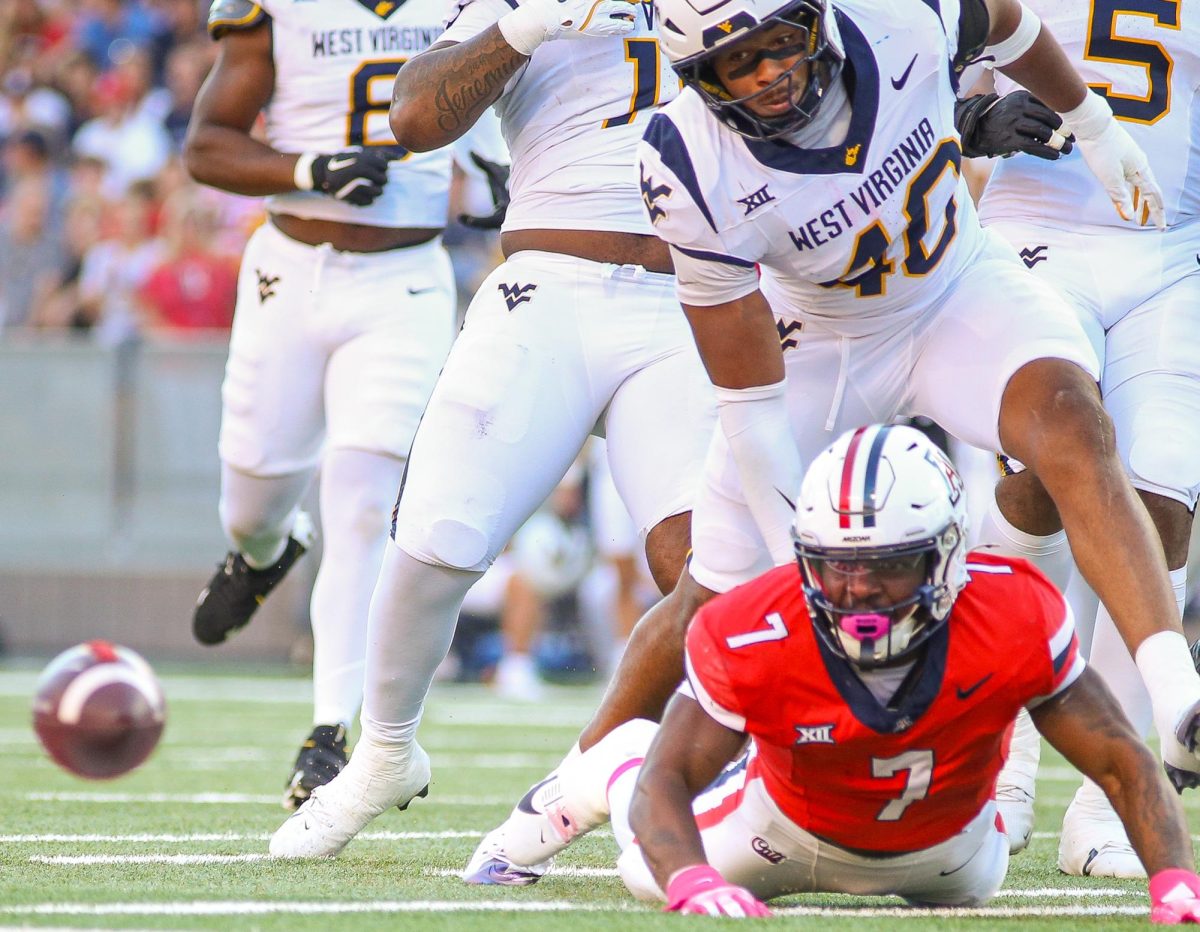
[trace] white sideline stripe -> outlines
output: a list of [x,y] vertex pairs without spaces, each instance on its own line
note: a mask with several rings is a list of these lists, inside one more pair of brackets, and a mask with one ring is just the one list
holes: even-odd
[[[222,793],[184,794],[162,793],[100,793],[78,792],[31,792],[24,794],[24,800],[36,802],[74,802],[104,804],[148,803],[157,804],[191,804],[214,805],[266,804],[278,806],[281,798],[277,795]],[[511,797],[450,797],[437,796],[436,804],[446,806],[488,806],[511,805]]]
[[139,903],[45,903],[20,906],[0,906],[0,914],[15,915],[71,915],[90,916],[113,915],[141,915],[172,916],[259,915],[277,913],[323,914],[449,912],[624,912],[644,909],[632,904],[589,904],[567,901],[521,901],[507,900],[465,901],[448,901],[298,902],[278,901],[206,901]]
[[75,856],[63,855],[34,855],[29,858],[30,863],[65,866],[76,865],[151,864],[170,864],[185,865],[252,862],[270,859],[270,855],[259,853],[253,854],[219,855],[169,854],[151,855],[79,855]]
[[[0,835],[0,844],[79,843],[188,843],[208,842],[268,841],[272,833],[259,833],[143,834],[109,835],[95,834],[52,834]],[[440,831],[378,832],[364,832],[355,837],[357,841],[395,841],[467,838],[481,838],[485,831]]]

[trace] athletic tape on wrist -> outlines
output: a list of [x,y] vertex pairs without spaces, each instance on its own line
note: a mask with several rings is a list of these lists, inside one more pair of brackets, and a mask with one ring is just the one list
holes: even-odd
[[1021,17],[1015,30],[1010,36],[994,45],[986,46],[983,55],[993,57],[992,67],[1001,68],[1012,63],[1024,55],[1032,46],[1040,33],[1041,21],[1029,8],[1021,3]]
[[318,156],[314,153],[303,153],[298,158],[294,168],[293,179],[297,190],[306,191],[312,191],[314,185],[312,171],[312,166]]
[[545,25],[533,5],[522,5],[499,19],[497,25],[505,41],[516,51],[525,56],[530,56],[547,38]]

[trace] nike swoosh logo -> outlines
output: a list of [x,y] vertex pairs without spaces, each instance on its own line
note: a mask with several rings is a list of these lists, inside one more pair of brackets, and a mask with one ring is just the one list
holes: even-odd
[[517,808],[523,812],[534,815],[542,815],[533,806],[533,798],[537,791],[556,778],[557,774],[553,774],[533,786],[522,798],[517,804]]
[[909,64],[899,78],[892,78],[891,81],[893,88],[898,91],[904,87],[908,79],[917,59],[915,54]]
[[796,506],[794,501],[792,500],[780,490],[776,487],[776,491],[783,499],[794,512]]
[[966,689],[959,687],[956,688],[957,697],[961,700],[966,700],[991,679],[993,674],[989,673],[975,684]]
[[338,170],[352,165],[356,160],[355,156],[350,157],[336,158],[330,160],[327,166],[329,170]]
[[411,287],[407,287],[407,291],[410,296],[415,296],[435,291],[437,286],[430,286],[425,288],[417,289]]
[[948,871],[939,871],[939,876],[949,876],[965,868],[973,859],[980,849],[977,849],[964,863],[953,869]]

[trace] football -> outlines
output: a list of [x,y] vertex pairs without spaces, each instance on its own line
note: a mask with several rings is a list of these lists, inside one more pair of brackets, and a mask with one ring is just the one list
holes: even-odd
[[33,702],[33,727],[45,749],[55,762],[78,777],[100,780],[118,777],[136,768],[148,758],[162,736],[165,720],[165,699],[151,666],[133,650],[96,639],[76,646],[56,656],[39,677]]

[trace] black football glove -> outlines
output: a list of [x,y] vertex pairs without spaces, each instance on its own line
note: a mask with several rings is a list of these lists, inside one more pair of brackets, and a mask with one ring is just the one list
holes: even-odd
[[1073,149],[1073,136],[1066,137],[1059,150],[1048,144],[1053,134],[1063,125],[1060,116],[1023,89],[1001,98],[995,94],[978,95],[958,101],[955,108],[955,122],[961,136],[963,155],[967,157],[996,157],[1021,152],[1048,160],[1056,160]]
[[311,165],[312,179],[312,189],[357,206],[368,206],[380,195],[387,180],[388,163],[404,154],[400,147],[354,147],[334,154],[317,156]]
[[503,223],[510,200],[507,185],[510,173],[510,166],[497,163],[485,159],[475,152],[470,152],[471,159],[485,174],[495,208],[492,214],[487,216],[476,216],[465,214],[459,214],[457,220],[464,226],[475,229],[488,230],[499,229]]

